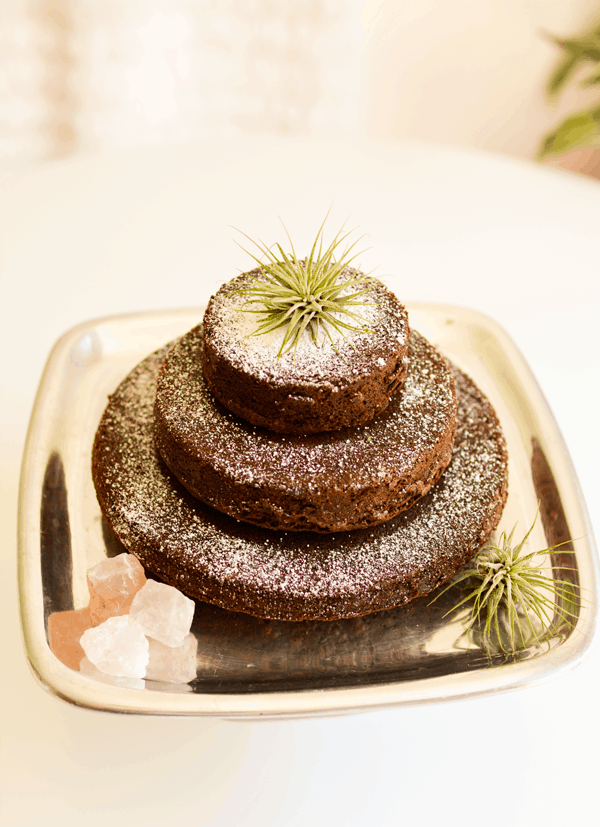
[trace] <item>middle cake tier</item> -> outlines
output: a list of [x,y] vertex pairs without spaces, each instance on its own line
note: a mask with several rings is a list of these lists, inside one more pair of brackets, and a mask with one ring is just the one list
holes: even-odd
[[167,466],[192,494],[205,503],[240,520],[276,530],[334,532],[363,528],[386,521],[407,509],[430,490],[450,461],[456,430],[456,388],[446,359],[417,332],[410,333],[408,373],[403,390],[394,396],[386,412],[364,426],[311,435],[283,435],[254,426],[228,411],[214,398],[205,381],[202,369],[202,331],[200,326],[187,333],[166,355],[159,375],[155,404],[155,434],[157,447]]

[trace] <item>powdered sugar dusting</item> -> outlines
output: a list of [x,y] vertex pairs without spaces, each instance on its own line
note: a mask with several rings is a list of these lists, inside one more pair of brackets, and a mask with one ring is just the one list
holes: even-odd
[[[371,280],[369,290],[360,298],[361,304],[350,309],[361,317],[361,323],[342,314],[334,314],[338,320],[360,328],[340,332],[330,325],[321,328],[316,346],[308,330],[304,332],[295,348],[279,356],[285,333],[283,328],[265,334],[255,335],[258,324],[264,317],[252,311],[264,309],[262,305],[248,304],[248,297],[239,289],[261,275],[257,269],[249,274],[244,274],[225,285],[210,302],[205,319],[215,347],[239,370],[261,379],[285,382],[290,380],[311,382],[334,381],[346,375],[350,364],[354,375],[369,372],[374,367],[370,354],[374,348],[389,350],[407,342],[408,332],[407,318],[403,307],[391,293],[379,282]],[[343,282],[356,271],[345,269],[338,279]],[[344,291],[348,294],[362,288],[360,284]],[[362,351],[366,356],[362,361],[359,357]]]
[[102,420],[94,447],[94,478],[102,510],[120,540],[151,570],[186,593],[228,608],[279,619],[350,617],[394,606],[427,592],[470,559],[498,523],[506,495],[506,447],[493,410],[468,378],[455,369],[459,406],[459,426],[451,463],[436,486],[413,508],[386,523],[370,529],[327,535],[275,532],[240,523],[198,502],[171,476],[156,453],[153,435],[153,408],[157,374],[165,354],[164,349],[148,357],[127,378],[113,396]]
[[178,342],[163,362],[156,398],[157,439],[163,456],[170,468],[196,497],[235,517],[271,527],[335,531],[373,524],[390,518],[429,488],[434,478],[449,462],[455,427],[456,404],[454,382],[446,360],[417,333],[411,334],[409,370],[403,390],[392,398],[386,413],[359,427],[314,435],[286,435],[255,427],[228,412],[216,402],[205,381],[201,368],[202,335],[196,328]]

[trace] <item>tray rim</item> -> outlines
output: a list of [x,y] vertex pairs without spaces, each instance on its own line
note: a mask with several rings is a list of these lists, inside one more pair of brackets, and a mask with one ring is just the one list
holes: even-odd
[[[103,325],[157,321],[182,322],[182,333],[202,315],[202,307],[149,311],[106,316],[80,323],[63,334],[51,350],[38,389],[25,442],[19,491],[18,538],[18,571],[21,623],[26,654],[34,675],[44,688],[61,699],[85,708],[133,714],[213,716],[224,718],[255,718],[327,715],[404,705],[413,705],[471,698],[538,684],[571,670],[592,652],[597,624],[597,601],[590,599],[586,607],[584,628],[545,656],[501,665],[488,670],[354,687],[296,690],[273,690],[239,694],[156,692],[106,684],[76,672],[58,661],[49,648],[45,634],[39,553],[41,484],[45,463],[52,440],[43,413],[54,408],[60,395],[56,378],[77,342],[90,331]],[[556,421],[530,368],[510,336],[493,318],[476,310],[447,304],[407,302],[408,313],[446,312],[479,323],[497,339],[509,355],[511,368],[526,377],[531,393],[528,402],[550,422],[552,432],[549,439],[565,468],[578,510],[578,522],[586,527],[585,537],[589,550],[585,560],[588,578],[585,588],[596,596],[599,577],[598,560],[588,512],[570,455]]]

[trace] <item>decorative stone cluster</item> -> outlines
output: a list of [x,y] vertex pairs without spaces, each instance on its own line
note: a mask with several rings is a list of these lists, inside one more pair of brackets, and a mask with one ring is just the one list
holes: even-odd
[[190,630],[194,612],[194,602],[172,586],[146,579],[143,567],[133,555],[125,553],[102,561],[87,572],[87,581],[90,594],[90,605],[83,610],[53,613],[49,618],[50,646],[60,660],[90,676],[108,675],[120,678],[146,679],[174,683],[187,683],[196,677],[197,640]]

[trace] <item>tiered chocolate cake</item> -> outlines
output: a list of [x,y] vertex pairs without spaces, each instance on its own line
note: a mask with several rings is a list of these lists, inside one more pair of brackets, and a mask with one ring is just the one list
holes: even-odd
[[340,268],[336,278],[348,293],[360,284],[360,323],[334,324],[301,328],[286,350],[286,324],[256,335],[256,318],[248,311],[248,295],[269,276],[257,269],[228,283],[211,299],[202,325],[140,363],[113,394],[99,426],[93,450],[93,477],[102,512],[117,537],[150,571],[187,594],[230,610],[281,620],[340,619],[394,607],[433,590],[474,556],[498,523],[507,495],[507,457],[504,439],[493,408],[473,383],[409,326],[405,307],[380,283],[349,268]]

